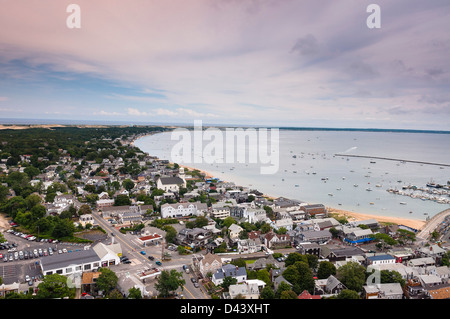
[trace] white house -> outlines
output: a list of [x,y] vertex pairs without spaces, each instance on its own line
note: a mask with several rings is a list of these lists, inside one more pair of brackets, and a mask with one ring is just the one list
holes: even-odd
[[186,187],[186,181],[183,179],[179,177],[159,177],[157,181],[157,188],[160,189],[165,190],[163,191],[179,192],[180,187]]
[[212,281],[216,286],[222,284],[225,277],[231,277],[236,279],[237,283],[241,283],[245,281],[247,278],[247,273],[245,267],[239,267],[231,264],[227,264],[215,272],[212,276]]
[[193,216],[199,216],[204,214],[207,210],[207,206],[205,203],[197,202],[187,202],[189,203],[163,204],[161,207],[161,218],[178,218],[192,215]]

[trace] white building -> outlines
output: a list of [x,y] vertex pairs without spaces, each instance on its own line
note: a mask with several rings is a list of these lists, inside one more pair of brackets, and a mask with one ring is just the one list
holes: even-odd
[[160,189],[165,190],[163,191],[179,192],[180,187],[186,187],[186,181],[183,179],[179,177],[159,177],[157,181],[157,188]]
[[200,216],[204,214],[207,210],[207,205],[203,203],[199,202],[187,202],[189,203],[163,204],[161,207],[161,218],[178,218],[188,216]]

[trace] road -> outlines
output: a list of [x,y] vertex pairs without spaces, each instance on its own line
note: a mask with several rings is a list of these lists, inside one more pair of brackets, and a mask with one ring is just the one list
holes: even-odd
[[[118,268],[118,272],[123,273],[134,274],[145,269],[156,268],[163,270],[170,270],[175,269],[183,274],[183,278],[186,282],[183,291],[177,291],[182,294],[187,299],[205,299],[210,297],[200,288],[195,288],[191,280],[191,275],[184,272],[182,267],[191,263],[192,255],[179,255],[177,251],[164,250],[172,255],[171,259],[162,261],[162,266],[158,266],[153,263],[157,260],[161,260],[162,250],[161,244],[156,245],[144,246],[136,241],[138,237],[129,233],[123,234],[115,227],[97,213],[93,212],[93,217],[100,227],[101,227],[108,233],[111,240],[121,244],[122,248],[122,255],[127,256],[132,264],[121,264]],[[155,293],[154,280],[149,282],[145,287]],[[154,256],[154,261],[149,261],[148,256]],[[141,250],[145,252],[145,255],[141,254]]]
[[417,235],[416,237],[423,240],[426,240],[431,233],[441,224],[448,215],[450,215],[450,209],[447,209],[435,215],[431,220],[430,219],[427,223]]

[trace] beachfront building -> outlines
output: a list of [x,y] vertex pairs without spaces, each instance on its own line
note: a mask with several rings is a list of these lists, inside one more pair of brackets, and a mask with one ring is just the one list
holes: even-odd
[[369,229],[362,229],[358,227],[356,227],[350,231],[344,239],[347,242],[354,245],[357,244],[365,243],[373,240],[374,239],[373,232]]
[[206,213],[208,209],[207,204],[199,202],[189,202],[185,203],[178,203],[172,204],[166,203],[161,206],[161,218],[179,218],[187,216],[202,216]]

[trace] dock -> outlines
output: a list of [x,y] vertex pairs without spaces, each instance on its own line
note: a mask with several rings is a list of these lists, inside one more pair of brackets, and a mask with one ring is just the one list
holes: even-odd
[[437,163],[422,161],[409,160],[393,158],[383,157],[373,156],[359,155],[339,154],[335,154],[335,156],[348,157],[361,158],[374,159],[385,160],[402,162],[415,163],[419,164],[432,165],[444,167],[450,167],[450,164]]

